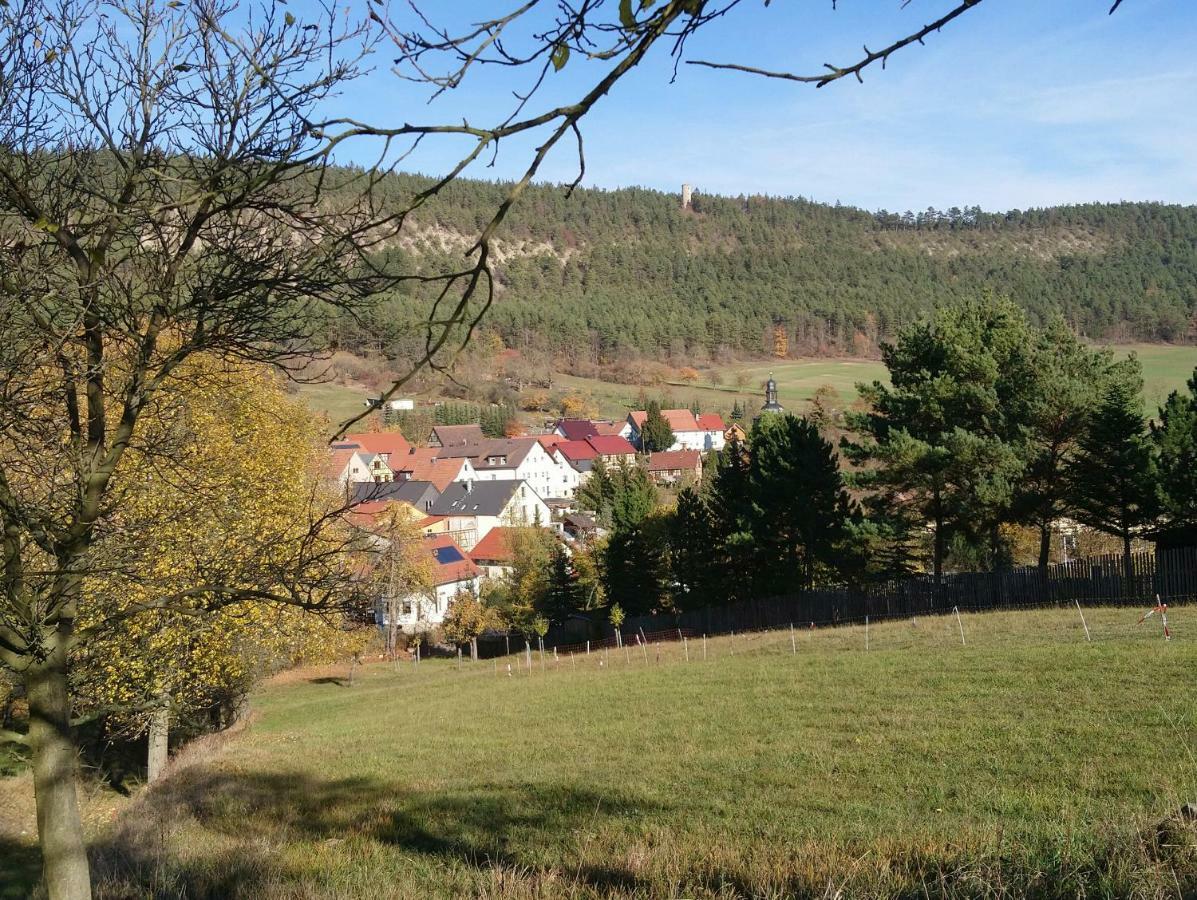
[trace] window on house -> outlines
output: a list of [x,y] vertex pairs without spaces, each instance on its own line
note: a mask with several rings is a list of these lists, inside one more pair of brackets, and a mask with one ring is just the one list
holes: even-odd
[[412,603],[408,601],[403,603],[401,609],[401,615],[408,616],[412,614]]

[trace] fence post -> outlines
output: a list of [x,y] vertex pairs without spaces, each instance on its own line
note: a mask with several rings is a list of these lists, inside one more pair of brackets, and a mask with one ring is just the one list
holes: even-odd
[[962,625],[962,621],[959,613],[958,606],[954,606],[953,610],[957,619],[959,629],[961,638],[962,646],[966,646],[965,637]]
[[866,651],[870,650],[869,649],[869,616],[865,615],[865,637]]
[[529,677],[532,673],[532,659],[530,642],[526,640],[525,642],[526,656]]
[[688,647],[687,637],[683,635],[682,640],[684,648],[685,658],[686,662],[689,662]]
[[589,638],[586,642],[586,654],[590,656],[590,641]]
[[1091,641],[1090,631],[1089,630],[1078,600],[1074,600],[1084,628],[1087,641]]
[[704,633],[702,637],[703,643],[703,660],[706,661],[707,659],[707,635]]
[[791,622],[790,625],[792,652],[796,656],[796,637],[793,622]]

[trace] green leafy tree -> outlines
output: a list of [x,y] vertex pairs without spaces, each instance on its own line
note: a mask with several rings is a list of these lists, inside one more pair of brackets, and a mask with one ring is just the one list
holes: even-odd
[[654,400],[648,404],[641,434],[641,449],[645,452],[658,452],[667,450],[674,444],[674,435],[670,425],[662,414],[660,404]]
[[1119,538],[1123,546],[1124,572],[1129,590],[1133,582],[1132,542],[1154,523],[1159,510],[1155,465],[1146,423],[1141,411],[1142,378],[1119,378],[1111,384],[1090,416],[1077,453],[1068,470],[1075,517],[1085,524]]

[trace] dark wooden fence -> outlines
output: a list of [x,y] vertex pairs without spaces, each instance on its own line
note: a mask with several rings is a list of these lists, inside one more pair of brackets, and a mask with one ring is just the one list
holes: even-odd
[[[720,634],[787,627],[791,624],[808,627],[863,621],[867,616],[872,621],[947,613],[955,609],[974,611],[1043,607],[1063,604],[1151,606],[1157,595],[1166,603],[1177,605],[1197,601],[1197,551],[1197,547],[1133,554],[1131,577],[1127,579],[1122,555],[1100,556],[1049,566],[1045,577],[1035,566],[990,573],[966,573],[915,577],[870,585],[837,587],[669,614],[629,617],[620,628],[624,641],[635,644],[639,635],[650,641],[678,639],[680,635]],[[544,647],[570,653],[584,647],[589,640],[592,649],[618,643],[612,627],[604,619],[579,617],[552,628],[544,640]],[[487,658],[509,652],[522,652],[526,645],[522,636],[481,638],[480,655]]]

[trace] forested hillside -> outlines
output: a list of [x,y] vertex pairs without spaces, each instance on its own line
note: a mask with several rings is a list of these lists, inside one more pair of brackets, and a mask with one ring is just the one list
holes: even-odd
[[[988,289],[1010,297],[1040,322],[1058,312],[1081,334],[1094,339],[1192,342],[1197,336],[1197,208],[1146,203],[1098,204],[992,214],[973,208],[907,213],[871,212],[795,199],[695,195],[692,209],[683,210],[678,195],[641,189],[579,190],[568,200],[560,187],[532,187],[504,225],[497,255],[497,301],[487,321],[509,347],[552,352],[567,362],[608,362],[630,353],[704,359],[726,354],[872,352],[879,341],[946,300]],[[425,270],[462,259],[460,255],[503,197],[500,184],[460,180],[414,214],[402,245],[388,248],[393,264]],[[390,300],[367,327],[343,334],[346,346],[404,354],[428,302],[413,292]],[[382,187],[395,204],[428,184],[417,176],[397,176]]]

